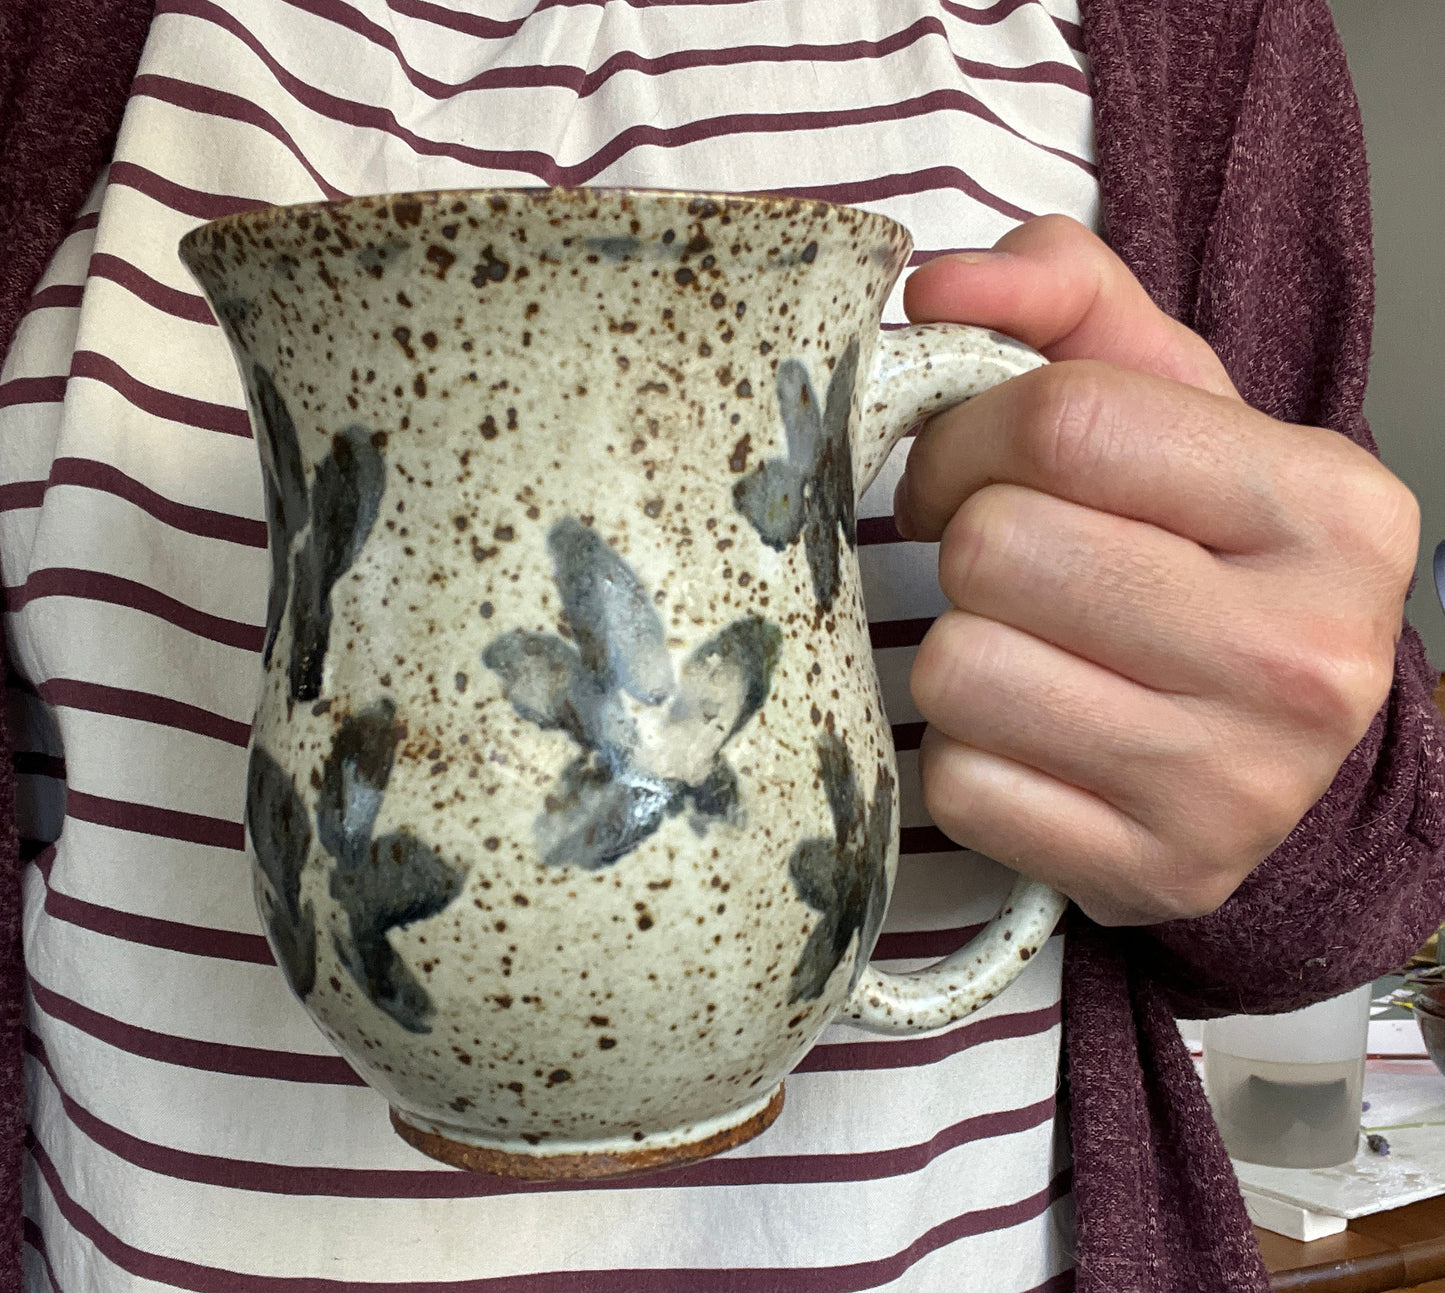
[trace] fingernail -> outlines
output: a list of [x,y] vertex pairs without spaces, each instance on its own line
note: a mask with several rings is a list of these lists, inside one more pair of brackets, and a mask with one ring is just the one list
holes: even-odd
[[908,476],[906,471],[900,478],[895,488],[893,502],[895,527],[902,538],[906,541],[913,541],[916,532],[909,509],[908,494]]
[[1008,257],[1012,254],[1004,251],[989,249],[975,249],[952,253],[946,258],[967,264],[994,262]]

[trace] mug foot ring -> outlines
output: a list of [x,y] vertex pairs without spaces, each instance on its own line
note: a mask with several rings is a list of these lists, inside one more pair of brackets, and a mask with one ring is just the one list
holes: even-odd
[[479,1174],[531,1180],[568,1180],[601,1179],[636,1175],[681,1166],[718,1154],[751,1140],[769,1127],[784,1107],[784,1087],[780,1085],[762,1109],[740,1122],[691,1142],[595,1152],[555,1153],[523,1153],[460,1141],[410,1125],[394,1107],[390,1112],[393,1128],[401,1138],[421,1152],[448,1165]]

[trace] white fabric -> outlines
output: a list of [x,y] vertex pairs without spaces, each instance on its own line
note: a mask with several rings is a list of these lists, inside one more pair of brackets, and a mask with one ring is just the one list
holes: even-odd
[[[304,1293],[355,1288],[531,1293],[690,1293],[886,1289],[912,1293],[1009,1293],[1066,1287],[1071,1264],[1067,1137],[1056,1102],[1061,945],[1056,937],[1000,1001],[941,1036],[888,1042],[836,1026],[789,1080],[787,1109],[767,1134],[718,1161],[617,1186],[536,1190],[450,1172],[391,1134],[381,1098],[355,1083],[267,961],[240,832],[247,728],[256,691],[268,567],[259,476],[231,356],[174,251],[190,227],[242,204],[416,188],[554,183],[797,191],[883,210],[913,230],[920,253],[989,245],[1026,215],[1058,210],[1098,225],[1089,99],[1072,0],[651,0],[161,0],[111,169],[48,270],[0,376],[0,538],[21,752],[22,833],[32,841],[24,888],[34,1146],[27,1176],[27,1289],[111,1293],[174,1288]],[[906,686],[912,645],[876,652],[900,751],[906,854],[880,952],[896,966],[923,963],[995,907],[1008,877],[984,858],[937,849],[917,787],[917,715]],[[906,449],[899,449],[864,502],[861,559],[872,618],[897,627],[940,611],[932,548],[876,540]]]

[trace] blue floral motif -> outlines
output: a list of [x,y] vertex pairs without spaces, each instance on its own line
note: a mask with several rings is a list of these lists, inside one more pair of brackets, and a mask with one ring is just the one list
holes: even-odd
[[886,767],[879,766],[871,804],[863,802],[852,757],[842,739],[827,731],[817,740],[820,774],[833,822],[833,837],[804,839],[794,850],[788,870],[800,899],[820,915],[792,975],[789,1002],[818,999],[857,934],[857,950],[848,991],[857,986],[881,929],[888,898],[886,863],[892,839],[894,777]]
[[785,433],[786,455],[766,460],[734,486],[734,503],[767,545],[781,552],[803,537],[816,599],[823,610],[831,610],[841,583],[842,545],[856,547],[855,493],[848,423],[860,349],[855,337],[840,356],[829,382],[826,406],[821,408],[805,366],[797,359],[787,359],[777,366],[776,391]]
[[616,862],[657,830],[664,820],[690,807],[696,829],[736,812],[738,781],[722,749],[764,705],[782,642],[777,625],[751,615],[734,621],[692,652],[675,671],[661,620],[645,587],[626,563],[591,528],[566,517],[553,525],[547,538],[571,640],[556,634],[514,630],[497,637],[480,655],[484,663],[501,678],[505,696],[517,714],[542,729],[565,731],[582,750],[562,771],[535,823],[535,836],[545,864],[595,870]]
[[[268,370],[256,363],[252,371],[260,425],[262,470],[272,568],[263,659],[269,665],[284,610],[290,600],[292,636],[288,691],[293,702],[319,698],[332,618],[331,593],[335,584],[354,562],[375,521],[385,481],[385,463],[374,435],[358,425],[333,435],[330,451],[320,460],[308,491],[295,423]],[[307,537],[292,559],[293,540],[305,529]]]

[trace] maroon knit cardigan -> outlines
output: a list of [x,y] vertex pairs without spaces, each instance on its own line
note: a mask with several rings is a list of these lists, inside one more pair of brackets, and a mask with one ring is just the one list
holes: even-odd
[[[1434,680],[1417,635],[1404,630],[1391,697],[1324,797],[1228,903],[1210,917],[1143,929],[1103,930],[1073,911],[1065,952],[1064,1034],[1075,1167],[1078,1293],[1265,1293],[1268,1287],[1229,1164],[1173,1018],[1294,1009],[1351,988],[1403,962],[1445,913],[1445,736],[1431,702]],[[1282,420],[1331,427],[1374,450],[1361,410],[1371,341],[1372,273],[1368,187],[1359,114],[1325,0],[1081,0],[1084,44],[1090,62],[1105,223],[1109,240],[1161,307],[1205,336],[1250,404]],[[150,17],[150,0],[0,0],[0,354],[34,283],[109,153]],[[18,856],[7,743],[0,797],[0,1293],[19,1290],[20,1184],[25,1115],[19,1064],[24,1010],[20,961]]]

